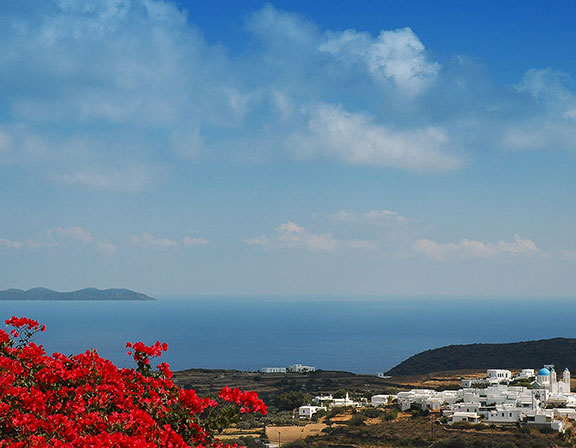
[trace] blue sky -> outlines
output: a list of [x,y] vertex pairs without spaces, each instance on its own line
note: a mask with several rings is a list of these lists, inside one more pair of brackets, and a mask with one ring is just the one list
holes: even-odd
[[418,1],[304,2],[112,0],[6,0],[0,3],[0,263],[0,288],[45,286],[56,289],[125,287],[157,295],[403,295],[512,297],[573,295],[576,285],[576,177],[576,61],[573,57],[575,1],[542,2]]

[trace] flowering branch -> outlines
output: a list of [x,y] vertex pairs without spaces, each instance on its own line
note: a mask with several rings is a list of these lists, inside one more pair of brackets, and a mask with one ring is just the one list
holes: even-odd
[[152,448],[159,447],[234,448],[238,445],[226,445],[218,441],[216,434],[248,412],[266,413],[266,406],[255,393],[226,388],[222,389],[217,400],[199,397],[194,390],[181,389],[172,382],[172,373],[168,364],[162,362],[156,371],[151,370],[150,360],[159,357],[169,347],[157,341],[152,347],[139,342],[126,344],[137,365],[136,369],[119,369],[108,360],[101,358],[95,350],[68,357],[58,353],[48,356],[42,347],[31,342],[32,336],[46,328],[31,319],[13,317],[5,322],[15,328],[8,333],[0,329],[0,448],[49,447],[70,448],[135,447]]

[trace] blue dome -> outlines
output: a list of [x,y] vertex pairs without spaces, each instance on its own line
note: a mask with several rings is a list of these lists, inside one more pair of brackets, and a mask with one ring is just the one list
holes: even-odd
[[548,369],[544,368],[543,368],[539,370],[537,374],[539,376],[550,376],[550,371]]

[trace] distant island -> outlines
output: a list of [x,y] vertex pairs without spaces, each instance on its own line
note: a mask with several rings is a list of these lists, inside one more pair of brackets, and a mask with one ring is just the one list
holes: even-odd
[[537,368],[547,364],[555,364],[563,370],[566,366],[572,371],[576,370],[576,339],[570,338],[554,338],[550,339],[509,343],[453,345],[429,350],[419,353],[409,358],[388,371],[384,375],[397,376],[429,373],[431,372],[465,370],[469,369],[478,370],[484,370],[492,368],[519,369],[528,367]]
[[94,288],[88,288],[70,292],[60,292],[40,287],[27,290],[15,289],[11,289],[0,291],[0,301],[95,301],[120,301],[124,300],[131,301],[154,301],[155,299],[144,294],[126,289],[111,289],[101,290]]

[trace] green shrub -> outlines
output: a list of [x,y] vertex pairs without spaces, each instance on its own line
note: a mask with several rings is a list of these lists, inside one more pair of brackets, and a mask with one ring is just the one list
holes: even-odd
[[388,421],[392,421],[396,419],[399,411],[396,409],[391,409],[385,411],[382,416],[382,420],[388,422]]
[[295,441],[284,444],[282,444],[282,447],[285,448],[308,448],[308,443],[304,440],[295,440]]
[[353,426],[365,426],[365,422],[366,418],[364,415],[358,413],[354,415],[353,415],[351,419],[348,421],[348,425]]
[[262,448],[265,446],[264,445],[261,440],[250,436],[240,436],[238,440],[239,444],[247,448]]
[[382,411],[379,409],[372,407],[362,409],[361,414],[368,418],[376,418],[382,415]]

